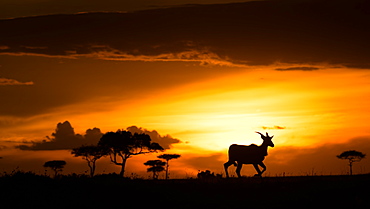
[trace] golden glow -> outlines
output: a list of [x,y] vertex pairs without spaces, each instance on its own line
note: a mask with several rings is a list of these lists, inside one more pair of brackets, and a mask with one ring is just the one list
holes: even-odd
[[[333,69],[327,68],[315,71],[276,71],[271,67],[255,69],[248,69],[244,71],[238,71],[229,76],[222,75],[205,80],[197,80],[193,82],[176,86],[170,89],[160,89],[145,95],[124,101],[118,97],[114,100],[103,95],[85,102],[61,107],[51,113],[28,119],[28,125],[23,128],[23,137],[9,134],[2,136],[15,141],[43,139],[39,136],[50,135],[56,122],[68,120],[72,123],[76,133],[83,134],[86,129],[96,127],[100,128],[102,132],[113,131],[133,125],[150,130],[155,130],[164,135],[168,134],[179,139],[184,143],[175,144],[169,152],[183,154],[183,158],[173,165],[173,169],[178,171],[182,176],[191,174],[195,175],[200,168],[188,167],[185,161],[193,157],[212,156],[220,161],[214,165],[217,172],[222,172],[222,162],[226,160],[227,149],[230,144],[261,144],[262,140],[254,131],[267,132],[271,135],[275,135],[274,141],[275,145],[271,152],[285,146],[314,147],[324,144],[345,142],[357,136],[370,134],[367,123],[369,116],[370,96],[370,72],[350,69]],[[141,164],[144,160],[156,158],[153,154],[130,160],[127,168],[129,172],[145,171],[145,167]],[[102,168],[108,171],[116,171],[116,166],[109,166]],[[278,155],[275,159],[274,163],[279,163]]]
[[[363,101],[363,96],[370,91],[369,85],[365,86],[364,83],[368,82],[368,73],[363,71],[356,71],[332,69],[328,69],[310,72],[294,71],[279,72],[268,69],[243,72],[230,76],[195,83],[164,91],[145,99],[137,101],[135,105],[138,109],[134,118],[128,119],[126,114],[127,106],[124,107],[122,121],[129,120],[140,126],[152,128],[189,142],[195,147],[217,151],[224,150],[232,143],[245,144],[254,143],[258,144],[262,142],[253,131],[267,131],[278,136],[274,139],[280,146],[285,145],[310,146],[325,139],[327,134],[334,136],[341,136],[340,141],[347,140],[342,130],[357,129],[357,124],[347,124],[347,120],[354,120],[353,116],[362,117],[352,111],[365,111],[370,101]],[[285,127],[285,129],[268,129],[276,126]]]
[[[199,81],[164,90],[160,90],[142,98],[122,101],[118,99],[109,103],[100,98],[71,106],[62,107],[50,115],[39,116],[56,121],[71,120],[77,134],[81,133],[88,128],[99,127],[104,132],[135,125],[151,130],[156,130],[160,133],[169,134],[184,141],[188,141],[192,146],[217,151],[224,150],[232,143],[245,144],[254,143],[259,144],[261,141],[254,131],[265,131],[277,135],[275,144],[284,145],[297,145],[301,146],[312,145],[322,140],[325,135],[342,136],[336,140],[343,141],[348,139],[345,132],[349,130],[359,130],[364,131],[366,125],[356,122],[365,120],[369,103],[368,98],[370,89],[368,72],[345,69],[326,69],[314,71],[275,71],[271,68],[262,68],[236,73],[232,75],[213,78],[209,80]],[[43,123],[33,123],[29,130],[39,127],[47,126]],[[50,134],[50,129],[45,128],[45,135]],[[276,125],[286,129],[273,129]],[[84,112],[86,108],[95,111]]]

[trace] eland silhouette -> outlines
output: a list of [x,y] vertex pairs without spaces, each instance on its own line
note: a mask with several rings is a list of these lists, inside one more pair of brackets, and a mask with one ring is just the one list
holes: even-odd
[[[230,145],[228,152],[229,160],[224,165],[226,176],[229,179],[228,168],[232,163],[236,167],[236,173],[240,179],[240,172],[242,168],[243,164],[252,164],[258,173],[254,176],[261,176],[266,169],[266,167],[263,161],[267,155],[268,146],[274,147],[272,140],[273,136],[270,137],[266,131],[266,136],[265,136],[259,132],[255,132],[260,134],[262,139],[263,139],[263,143],[259,146],[254,144],[248,145],[240,145],[234,144]],[[263,168],[262,172],[259,168],[258,165]]]

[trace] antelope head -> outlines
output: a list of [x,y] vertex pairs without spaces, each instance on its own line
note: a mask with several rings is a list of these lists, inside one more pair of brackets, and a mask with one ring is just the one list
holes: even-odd
[[255,132],[259,134],[260,134],[262,139],[263,139],[264,142],[262,142],[268,146],[273,147],[274,147],[274,143],[272,142],[272,138],[275,136],[271,136],[271,138],[266,131],[266,136],[259,132]]

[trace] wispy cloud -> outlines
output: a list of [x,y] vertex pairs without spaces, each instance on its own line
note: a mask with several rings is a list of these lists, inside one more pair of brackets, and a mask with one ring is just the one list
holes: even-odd
[[233,63],[231,60],[224,59],[212,52],[205,50],[198,51],[194,50],[184,51],[176,53],[167,53],[155,55],[135,55],[119,52],[121,51],[114,50],[110,51],[100,51],[85,55],[75,55],[78,56],[82,56],[93,57],[107,60],[128,61],[147,61],[151,62],[156,61],[164,61],[162,62],[171,61],[178,61],[195,62],[199,62],[200,64],[205,66],[210,65],[234,67],[244,67],[247,65]]
[[22,85],[34,85],[34,82],[30,81],[28,82],[24,82],[18,81],[14,79],[4,78],[0,78],[0,86],[7,86]]
[[271,130],[275,129],[280,130],[278,129],[282,130],[280,129],[286,129],[286,127],[280,126],[276,126],[270,127],[262,126],[262,129],[267,130]]
[[[54,58],[75,59],[86,57],[95,58],[104,60],[125,61],[133,61],[156,62],[196,62],[203,66],[216,66],[239,67],[246,67],[246,64],[241,64],[235,63],[231,60],[227,58],[222,58],[218,55],[210,51],[206,50],[190,50],[172,53],[164,53],[152,55],[135,54],[131,54],[104,46],[100,46],[100,47],[93,50],[87,50],[88,52],[81,54],[76,51],[70,50],[65,51],[65,55],[60,55],[44,53],[36,52],[0,52],[0,55],[21,56],[33,56]],[[27,49],[33,50],[44,49],[43,47],[24,47]]]
[[274,70],[281,71],[309,71],[320,70],[320,68],[316,67],[291,67],[287,68],[277,68]]

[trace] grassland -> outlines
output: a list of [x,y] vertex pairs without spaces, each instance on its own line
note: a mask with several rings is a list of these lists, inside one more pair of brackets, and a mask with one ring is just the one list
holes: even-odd
[[0,177],[1,202],[4,208],[177,208],[202,208],[206,209],[217,208],[323,208],[331,209],[336,208],[370,208],[370,175],[340,176],[308,176],[286,177],[276,177],[229,179],[212,178],[208,179],[145,180],[139,179],[127,179],[121,178],[116,175],[102,175],[92,178],[76,175],[62,176],[56,179],[27,172],[18,172],[11,175],[4,175]]

